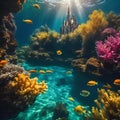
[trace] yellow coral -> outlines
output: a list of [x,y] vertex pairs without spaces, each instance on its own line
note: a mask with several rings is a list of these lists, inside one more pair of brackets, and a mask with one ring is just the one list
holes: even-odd
[[99,94],[97,101],[96,99],[95,102],[97,105],[97,109],[96,107],[92,107],[92,112],[94,120],[110,120],[111,118],[114,119],[119,120],[120,118],[120,97],[119,93],[109,90],[106,91],[105,89],[100,89],[102,90],[98,90]]
[[52,32],[52,36],[54,39],[58,39],[60,35],[60,34],[54,31]]
[[35,34],[37,38],[37,40],[43,40],[49,38],[49,36],[48,32],[38,32]]
[[103,11],[99,10],[94,10],[92,14],[89,15],[89,20],[85,23],[78,26],[78,28],[74,31],[77,32],[82,36],[83,40],[84,40],[91,36],[96,34],[96,33],[100,31],[107,26],[108,23],[105,17],[105,15]]
[[[46,81],[43,81],[39,83],[37,82],[38,78],[34,78],[30,79],[31,78],[27,75],[23,74],[18,74],[18,76],[16,77],[11,81],[9,83],[6,87],[6,91],[11,91],[17,96],[19,96],[19,99],[22,100],[22,99],[28,103],[31,103],[35,98],[38,94],[44,93],[47,89],[48,88],[45,82]],[[20,102],[19,100],[16,100],[15,102],[17,105],[19,101]]]

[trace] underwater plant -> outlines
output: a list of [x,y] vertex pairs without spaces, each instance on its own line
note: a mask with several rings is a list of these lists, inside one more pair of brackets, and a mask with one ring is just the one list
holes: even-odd
[[101,10],[95,10],[92,12],[93,13],[89,15],[89,19],[86,23],[80,24],[76,30],[75,31],[81,35],[83,40],[85,40],[92,36],[93,36],[102,30],[106,27],[108,23],[105,16],[104,12]]
[[113,63],[111,64],[120,62],[120,33],[118,33],[114,36],[107,37],[107,38],[104,42],[102,41],[97,41],[96,44],[96,48],[98,57],[102,60],[106,62]]
[[100,91],[98,88],[98,94],[99,92],[98,99],[94,100],[95,104],[96,102],[97,107],[92,107],[92,111],[93,119],[96,120],[119,120],[120,118],[120,96],[118,92],[116,92],[109,90],[101,89]]

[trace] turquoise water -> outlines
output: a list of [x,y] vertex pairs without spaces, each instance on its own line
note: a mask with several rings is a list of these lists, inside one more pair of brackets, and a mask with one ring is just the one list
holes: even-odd
[[[31,78],[37,77],[39,82],[43,81],[43,80],[47,83],[48,89],[45,93],[37,96],[33,104],[29,105],[25,110],[20,112],[13,118],[8,120],[63,120],[65,119],[55,119],[53,118],[56,105],[58,102],[64,105],[64,106],[68,112],[68,116],[65,120],[89,120],[85,117],[91,116],[91,110],[92,106],[95,106],[94,100],[98,98],[98,94],[97,89],[102,88],[107,82],[112,86],[112,90],[118,90],[120,86],[113,86],[113,79],[108,76],[101,77],[93,75],[87,73],[83,73],[72,68],[73,66],[69,63],[76,59],[81,59],[81,52],[83,45],[84,40],[80,36],[75,38],[75,42],[73,42],[74,38],[70,39],[70,42],[66,37],[66,41],[62,43],[61,40],[62,39],[61,34],[59,40],[58,37],[55,44],[53,40],[53,42],[46,39],[46,43],[31,42],[31,36],[34,37],[35,35],[35,31],[39,30],[43,26],[47,25],[50,30],[50,32],[53,31],[60,33],[60,27],[62,26],[63,20],[66,20],[68,7],[69,5],[71,14],[75,17],[79,25],[83,23],[86,23],[89,18],[88,17],[93,11],[101,9],[106,15],[111,11],[116,14],[120,13],[120,0],[27,0],[25,4],[23,5],[23,9],[16,14],[14,14],[14,18],[17,28],[15,34],[15,38],[18,44],[18,48],[22,51],[17,50],[18,60],[18,64],[16,65],[21,65],[26,71],[33,70],[37,72],[29,74]],[[86,113],[79,114],[74,111],[75,107],[79,106],[79,105],[83,107]],[[87,86],[87,82],[91,80],[95,80],[98,84],[94,86]],[[87,91],[91,94],[87,96],[83,96],[79,93],[83,90]],[[29,24],[22,21],[26,19],[32,20],[33,24]],[[90,51],[90,57],[95,57],[95,58],[99,59],[97,55]],[[35,3],[40,5],[40,9],[37,9],[32,6]],[[40,73],[40,69],[45,71],[48,70],[52,71],[50,73],[44,72],[46,73]],[[49,54],[52,59],[52,62],[48,60],[48,64],[47,61]],[[60,48],[62,53],[60,56],[57,52]],[[106,69],[105,74],[109,75],[110,71]],[[46,65],[50,64],[47,66],[42,65],[44,61]],[[119,78],[119,75],[116,76],[112,78]],[[30,52],[25,51],[27,47]],[[95,39],[94,36],[89,39]],[[96,40],[91,43],[95,44]],[[101,63],[102,68],[103,66],[102,61]],[[83,63],[83,69],[84,65],[87,63]],[[79,69],[82,67],[78,65]],[[115,75],[120,72],[117,71]],[[22,45],[25,48],[21,48]],[[42,53],[45,53],[42,57]],[[86,56],[87,61],[89,57],[87,57]],[[20,60],[23,63],[19,63]],[[40,65],[36,65],[40,62]],[[69,100],[73,98],[75,100]],[[7,120],[4,117],[3,120]],[[103,39],[102,37],[99,39]],[[75,45],[74,47],[71,45]],[[34,64],[34,66],[30,64]]]
[[[68,71],[74,72],[73,71],[71,68],[68,68],[56,66],[43,67],[41,66],[31,66],[25,63],[22,65],[25,69],[26,70],[35,69],[39,71],[40,70],[52,70],[52,73],[50,73],[40,74],[39,72],[33,73],[32,72],[31,77],[36,77],[40,78],[38,80],[39,82],[43,80],[47,83],[48,87],[48,89],[46,93],[40,95],[36,98],[35,102],[24,111],[19,113],[16,118],[10,120],[34,120],[32,119],[39,120],[52,120],[53,112],[53,110],[56,104],[56,102],[62,102],[66,107],[69,113],[69,115],[68,119],[71,120],[85,120],[84,116],[82,114],[80,115],[75,112],[74,109],[76,106],[81,105],[86,109],[86,112],[89,116],[90,114],[90,106],[83,104],[81,100],[80,99],[80,94],[79,97],[78,95],[79,99],[78,101],[77,98],[73,97],[71,93],[72,86],[74,78],[72,73],[70,74],[65,73]],[[68,99],[70,97],[72,97],[76,100],[73,102]],[[66,80],[63,82],[59,81],[62,79]],[[45,113],[43,114],[42,115],[42,111],[43,109]],[[87,100],[87,98],[84,98],[82,99]]]

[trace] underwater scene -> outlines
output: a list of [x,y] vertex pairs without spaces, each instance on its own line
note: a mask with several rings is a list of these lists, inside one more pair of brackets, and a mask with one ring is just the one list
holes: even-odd
[[120,0],[0,0],[0,120],[120,120]]

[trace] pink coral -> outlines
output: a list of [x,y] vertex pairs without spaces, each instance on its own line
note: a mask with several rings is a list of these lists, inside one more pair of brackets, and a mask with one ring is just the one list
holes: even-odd
[[100,59],[106,62],[114,63],[118,63],[120,60],[120,32],[118,33],[114,36],[107,37],[107,38],[104,42],[102,41],[97,41],[96,43],[96,47],[97,53],[99,57],[100,58],[102,58]]

